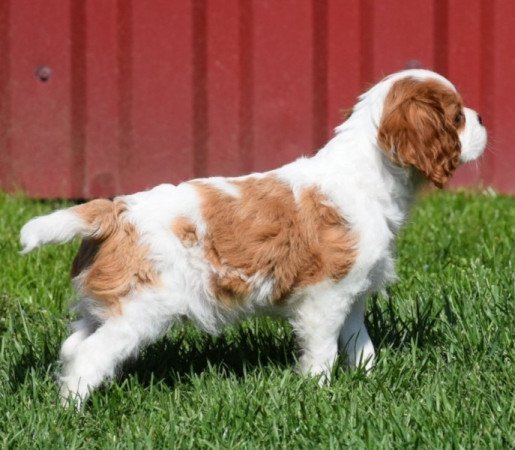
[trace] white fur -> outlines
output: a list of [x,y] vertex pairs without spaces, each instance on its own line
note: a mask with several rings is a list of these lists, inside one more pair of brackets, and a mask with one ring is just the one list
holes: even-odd
[[25,254],[44,244],[55,243],[64,243],[69,241],[79,235],[85,237],[91,235],[91,230],[85,222],[77,215],[68,210],[59,210],[50,214],[32,219],[23,226],[20,232],[20,240],[22,247],[21,253]]
[[[410,70],[390,76],[361,96],[349,119],[337,128],[335,136],[313,157],[300,159],[268,173],[273,174],[289,185],[296,195],[305,186],[317,186],[326,196],[330,205],[339,211],[359,237],[356,260],[348,274],[339,281],[329,280],[298,290],[279,306],[271,304],[269,300],[275,281],[257,276],[245,280],[253,286],[253,293],[238,308],[227,308],[216,299],[210,289],[210,276],[213,270],[200,247],[186,248],[169,229],[174,218],[186,217],[195,224],[201,239],[207,229],[201,214],[198,192],[191,183],[159,186],[149,191],[122,197],[128,208],[126,218],[135,225],[141,236],[141,241],[150,248],[152,261],[162,275],[160,288],[134,292],[123,301],[121,316],[100,318],[83,299],[83,319],[74,325],[74,333],[64,342],[61,354],[63,362],[62,393],[65,399],[75,395],[81,400],[105,379],[113,375],[117,366],[144,345],[156,339],[177,319],[186,317],[208,332],[217,333],[226,324],[250,314],[271,314],[285,317],[292,323],[302,348],[300,367],[302,372],[329,377],[339,347],[345,351],[349,366],[370,369],[374,362],[374,348],[364,324],[366,295],[381,290],[395,278],[393,259],[394,239],[408,212],[413,196],[412,169],[394,166],[377,146],[377,133],[385,99],[393,82],[408,75],[420,79],[437,79],[454,89],[451,83],[435,73],[423,70]],[[84,234],[84,226],[64,210],[48,216],[32,220],[21,230],[24,253],[46,242],[67,241],[76,234]],[[479,123],[475,112],[465,109],[466,125],[461,135],[463,161],[474,159],[483,152],[486,142],[486,132]],[[236,198],[239,190],[223,178],[217,177],[202,180]]]
[[474,160],[482,154],[485,148],[487,140],[487,135],[484,127],[477,125],[479,119],[476,112],[468,108],[464,108],[465,119],[467,125],[460,137],[462,145],[461,162],[464,163]]

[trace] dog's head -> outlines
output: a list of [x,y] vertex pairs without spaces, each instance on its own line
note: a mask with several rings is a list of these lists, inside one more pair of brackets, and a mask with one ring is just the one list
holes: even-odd
[[442,187],[460,164],[478,158],[483,152],[486,145],[487,135],[480,116],[474,111],[464,106],[460,95],[449,81],[434,72],[423,70],[408,70],[388,77],[362,96],[361,100],[365,102],[371,101],[376,105],[380,105],[377,117],[378,125],[377,144],[394,164],[404,167],[412,167],[423,174],[437,186]]

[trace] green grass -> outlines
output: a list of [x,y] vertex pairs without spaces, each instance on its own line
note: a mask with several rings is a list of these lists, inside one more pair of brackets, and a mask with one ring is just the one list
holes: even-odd
[[122,369],[120,377],[95,393],[80,413],[58,407],[55,380],[57,354],[71,315],[67,308],[71,292],[67,273],[77,244],[43,249],[25,257],[18,256],[18,230],[25,220],[63,204],[42,203],[0,194],[0,448],[304,448],[515,448],[514,294],[515,198],[461,193],[435,193],[420,202],[399,241],[397,266],[401,281],[389,289],[389,298],[373,298],[369,305],[368,326],[379,353],[378,364],[371,375],[337,369],[331,385],[320,389],[314,380],[302,378],[291,369],[295,362],[295,345],[289,325],[264,319],[246,321],[214,339],[188,326],[177,328]]

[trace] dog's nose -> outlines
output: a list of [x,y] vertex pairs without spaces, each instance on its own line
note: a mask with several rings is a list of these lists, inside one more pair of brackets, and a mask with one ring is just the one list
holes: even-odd
[[478,114],[477,113],[477,118],[480,125],[483,125],[483,121],[481,116]]

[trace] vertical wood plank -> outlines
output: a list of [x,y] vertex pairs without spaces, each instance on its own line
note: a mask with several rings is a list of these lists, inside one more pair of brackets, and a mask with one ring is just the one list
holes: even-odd
[[118,45],[117,36],[118,26],[117,0],[87,0],[86,5],[86,20],[87,26],[85,63],[87,76],[86,89],[86,116],[85,163],[85,176],[84,197],[100,197],[117,195],[122,193],[118,159],[122,156],[119,144],[119,101],[118,78],[125,74],[118,74],[119,68],[117,54]]
[[401,70],[411,63],[412,64],[416,61],[423,67],[432,68],[434,64],[434,0],[420,0],[416,2],[409,0],[384,0],[373,2],[373,42],[374,62],[373,69],[376,82],[389,73]]
[[515,42],[513,38],[513,19],[515,15],[515,2],[499,1],[491,2],[483,1],[481,5],[483,26],[482,57],[484,67],[482,84],[484,96],[483,101],[487,115],[485,119],[487,127],[492,129],[489,149],[485,156],[483,173],[485,181],[507,192],[515,192],[515,152],[514,148],[515,136],[515,110],[513,106],[515,102],[515,49]]
[[12,124],[11,119],[12,112],[11,109],[11,92],[12,88],[11,83],[11,61],[12,57],[11,50],[11,0],[0,1],[0,106],[0,188],[10,190],[14,189],[16,180],[14,176],[12,164],[13,158],[12,154],[11,131]]
[[76,198],[81,198],[85,197],[86,157],[86,129],[88,96],[86,88],[87,80],[86,53],[86,30],[87,26],[86,7],[86,1],[70,1],[70,42],[71,46],[70,75],[71,92],[70,107],[70,162],[71,170],[70,185],[71,195]]
[[[18,187],[32,196],[48,198],[57,197],[74,197],[80,193],[73,190],[71,180],[74,175],[72,167],[71,148],[71,117],[70,110],[72,89],[71,82],[70,27],[70,10],[68,2],[47,2],[40,0],[17,0],[10,3],[10,37],[11,55],[10,66],[11,128],[10,132],[12,173]],[[36,75],[38,67],[46,66],[52,71],[47,81],[41,81]]]
[[290,161],[301,154],[310,154],[313,150],[312,120],[313,110],[313,62],[312,3],[307,0],[285,0],[280,2],[272,1],[254,2],[254,92],[255,96],[254,111],[254,169],[258,171],[270,169]]
[[[192,10],[189,2],[171,2],[167,0],[156,0],[151,7],[145,2],[133,1],[132,6],[132,36],[130,65],[131,95],[130,103],[131,123],[131,137],[129,147],[121,157],[124,161],[124,168],[122,172],[122,190],[128,192],[144,189],[163,182],[172,182],[176,183],[194,176],[193,131],[193,84],[192,54],[195,37],[192,32]],[[126,75],[121,73],[122,78]]]
[[207,2],[207,75],[206,79],[208,125],[206,173],[210,175],[238,175],[251,167],[246,167],[244,153],[251,152],[251,148],[240,148],[242,128],[241,119],[241,107],[251,107],[251,105],[241,105],[243,85],[242,59],[248,51],[251,56],[251,48],[240,48],[247,44],[242,38],[240,25],[242,18],[242,8],[249,8],[249,3],[238,0],[226,0],[218,2]]
[[[482,80],[483,67],[481,51],[482,31],[480,0],[454,0],[446,3],[447,11],[447,41],[445,59],[446,75],[453,81],[463,97],[465,103],[472,108],[482,111],[484,107],[481,100],[483,91]],[[459,168],[452,180],[452,186],[474,185],[482,178],[481,165],[475,164],[469,164]],[[476,32],[464,32],[464,30],[476,30]]]
[[334,128],[342,122],[344,111],[353,106],[356,101],[357,97],[364,87],[361,72],[361,59],[367,57],[363,51],[363,46],[360,39],[361,31],[360,13],[363,6],[361,0],[354,0],[343,2],[336,0],[329,0],[328,16],[328,38],[327,42],[328,64],[327,70],[328,86],[328,134],[331,135]]

